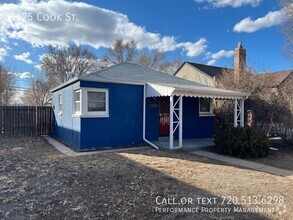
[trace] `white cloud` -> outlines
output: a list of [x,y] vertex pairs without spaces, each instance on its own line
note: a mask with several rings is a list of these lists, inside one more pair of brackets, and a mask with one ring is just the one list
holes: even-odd
[[[50,44],[54,46],[63,46],[73,42],[78,45],[88,45],[98,49],[102,47],[107,48],[111,47],[116,39],[121,38],[128,40],[132,39],[138,42],[138,48],[157,49],[161,51],[173,51],[178,49],[182,49],[186,52],[188,56],[196,56],[206,49],[206,39],[201,39],[196,42],[178,42],[174,36],[161,36],[160,34],[147,31],[145,27],[139,26],[131,22],[125,14],[120,13],[80,2],[69,2],[62,0],[57,0],[41,1],[37,2],[28,0],[24,0],[16,4],[0,4],[0,34],[8,38],[26,41],[34,46],[42,47]],[[53,19],[57,19],[56,15],[57,13],[59,21],[45,21],[47,15],[51,15]],[[14,16],[24,13],[27,15],[26,18]],[[73,21],[73,13],[75,18]]]
[[224,50],[221,50],[215,53],[208,52],[205,54],[207,59],[210,59],[207,64],[210,65],[212,65],[216,63],[219,59],[232,57],[234,53],[234,51],[232,50],[228,51]]
[[20,2],[25,3],[37,3],[37,0],[20,0]]
[[28,72],[16,73],[18,72],[12,72],[14,73],[10,73],[17,77],[22,78],[20,79],[34,78],[34,75],[32,73]]
[[4,57],[8,55],[7,50],[4,48],[0,48],[0,61],[4,61]]
[[242,20],[234,26],[233,31],[236,32],[242,32],[251,33],[257,31],[261,29],[268,28],[272,26],[279,25],[283,23],[287,20],[287,18],[286,14],[283,9],[282,10],[270,12],[268,13],[263,17],[253,20],[249,17],[246,18]]
[[24,89],[18,88],[14,90],[13,95],[11,98],[10,103],[10,104],[17,105],[23,105],[25,104],[23,100],[23,98],[27,90],[28,89]]
[[215,64],[217,60],[213,59],[209,61],[208,60],[207,65],[214,65]]
[[31,73],[27,72],[24,72],[20,74],[19,77],[19,78],[23,79],[28,78],[32,78],[35,76]]
[[23,61],[29,64],[33,64],[33,61],[29,58],[30,56],[30,52],[26,52],[24,53],[23,53],[19,55],[14,55],[13,57],[17,60]]
[[12,50],[12,48],[10,46],[6,45],[3,46],[8,50]]
[[36,65],[34,66],[37,70],[41,70],[41,64]]
[[211,58],[214,59],[220,59],[225,57],[228,58],[233,56],[234,52],[233,50],[228,51],[222,50],[219,51],[213,54],[211,54]]
[[186,55],[189,57],[194,57],[198,56],[203,53],[206,49],[207,47],[206,43],[207,43],[206,39],[202,38],[201,39],[194,43],[189,42],[181,43],[178,45],[182,46],[184,51],[186,51]]
[[213,7],[213,8],[217,8],[230,7],[236,8],[241,7],[247,5],[251,5],[252,7],[256,7],[260,4],[262,0],[194,0],[195,2],[200,3],[207,3]]
[[7,39],[3,36],[0,37],[0,42],[4,43],[8,43]]

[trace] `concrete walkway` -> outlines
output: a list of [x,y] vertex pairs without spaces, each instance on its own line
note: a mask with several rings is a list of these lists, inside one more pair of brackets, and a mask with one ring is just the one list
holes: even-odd
[[146,149],[151,147],[134,147],[124,148],[114,149],[104,150],[85,152],[78,152],[74,151],[63,144],[55,139],[49,136],[45,135],[41,136],[46,140],[52,145],[60,152],[66,155],[67,156],[79,156],[90,155],[106,153],[121,152],[133,150]]
[[231,164],[259,171],[270,173],[276,175],[287,177],[288,177],[293,180],[293,172],[288,170],[278,168],[266,165],[253,162],[241,159],[231,157],[227,156],[221,155],[214,153],[202,150],[198,150],[196,151],[192,151],[191,153],[198,155],[225,162]]

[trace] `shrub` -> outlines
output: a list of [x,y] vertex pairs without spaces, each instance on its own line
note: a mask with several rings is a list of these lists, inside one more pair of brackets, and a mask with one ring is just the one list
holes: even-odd
[[220,131],[216,134],[215,140],[217,152],[221,154],[231,155],[236,157],[245,158],[259,158],[267,156],[269,151],[269,143],[268,139],[265,135],[260,133],[255,129],[247,127],[238,127],[236,128],[227,128]]

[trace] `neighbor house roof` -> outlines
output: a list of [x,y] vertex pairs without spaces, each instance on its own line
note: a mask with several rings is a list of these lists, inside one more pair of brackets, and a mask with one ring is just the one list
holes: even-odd
[[[233,68],[229,68],[223,67],[213,66],[202,64],[189,62],[185,62],[203,72],[208,75],[212,77],[216,77],[219,76],[228,71],[234,71],[234,69]],[[293,70],[283,70],[285,71],[269,72],[265,74],[269,74],[273,77],[274,81],[274,86],[276,86],[282,83],[293,71]],[[181,67],[176,71],[175,75],[179,70]]]
[[292,73],[293,73],[293,70],[283,70],[285,71],[271,72],[267,74],[271,74],[273,76],[275,85],[279,85],[280,84]]
[[177,77],[169,74],[157,71],[152,69],[146,68],[136,64],[130,63],[119,63],[119,64],[91,73],[78,77],[52,90],[55,91],[60,89],[76,81],[92,81],[101,82],[122,83],[129,84],[148,85],[148,96],[156,96],[179,95],[179,94],[187,96],[194,96],[220,98],[246,98],[248,94],[232,91],[214,88],[194,82]]
[[233,69],[229,68],[214,66],[207,65],[203,64],[189,62],[185,62],[196,68],[212,77],[216,77],[226,72],[227,71],[233,71]]

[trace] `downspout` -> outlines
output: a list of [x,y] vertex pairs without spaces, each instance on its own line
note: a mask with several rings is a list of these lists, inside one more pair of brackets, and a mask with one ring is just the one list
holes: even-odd
[[143,100],[143,141],[144,141],[151,146],[156,149],[159,149],[159,147],[147,140],[146,137],[145,132],[146,134],[146,84],[144,85]]

